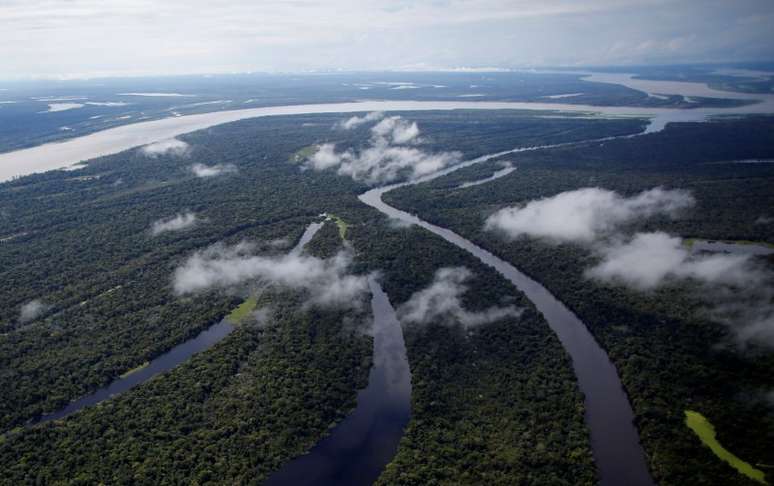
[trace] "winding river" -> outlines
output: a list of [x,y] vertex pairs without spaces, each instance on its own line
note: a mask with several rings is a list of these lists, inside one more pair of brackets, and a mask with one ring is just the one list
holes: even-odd
[[774,113],[774,94],[747,94],[718,91],[708,87],[699,92],[698,83],[635,80],[630,75],[593,73],[586,77],[588,81],[619,84],[651,93],[679,94],[693,97],[698,92],[716,97],[742,99],[756,102],[742,107],[681,109],[586,105],[554,102],[460,101],[370,101],[266,107],[204,113],[129,124],[66,140],[0,154],[0,182],[20,176],[54,169],[65,168],[92,158],[113,154],[139,146],[172,138],[190,132],[244,119],[269,116],[378,111],[431,111],[464,109],[479,110],[544,110],[568,113],[582,113],[608,117],[643,117],[651,119],[650,131],[661,130],[668,122],[703,121],[712,116],[750,114]]
[[320,485],[359,486],[372,484],[395,455],[401,437],[410,417],[411,379],[401,327],[387,296],[374,277],[369,277],[369,286],[372,294],[373,326],[373,362],[367,387],[359,392],[356,409],[331,431],[330,435],[320,442],[306,454],[286,464],[265,482],[265,486],[303,486]]
[[[106,386],[97,390],[93,393],[70,403],[58,411],[47,414],[28,424],[30,426],[64,418],[88,406],[92,406],[129,390],[141,384],[158,375],[168,371],[188,360],[194,355],[210,348],[228,336],[236,327],[225,319],[204,330],[195,337],[177,345],[151,361],[146,365],[123,375]],[[324,223],[315,222],[307,226],[299,241],[289,253],[297,255],[322,227]]]
[[543,315],[571,358],[579,386],[584,395],[586,423],[590,431],[591,445],[600,477],[600,484],[604,486],[628,485],[633,486],[653,484],[634,423],[634,415],[626,394],[623,389],[616,369],[584,324],[567,307],[540,284],[522,273],[515,267],[466,239],[449,230],[426,222],[413,215],[392,207],[382,201],[382,195],[388,191],[417,182],[408,182],[370,190],[359,197],[361,201],[388,216],[410,224],[418,225],[471,254],[497,271],[528,297]]
[[[527,296],[542,313],[572,359],[574,369],[585,400],[585,412],[595,459],[603,485],[653,485],[633,421],[633,413],[614,366],[582,322],[546,289],[508,263],[449,230],[431,224],[387,205],[381,199],[383,194],[398,187],[430,180],[467,166],[510,153],[539,148],[533,147],[502,152],[478,158],[414,181],[370,190],[359,197],[362,202],[393,218],[423,227],[475,256],[505,277]],[[197,114],[126,125],[63,141],[0,154],[0,182],[22,175],[70,166],[85,160],[114,153],[221,124],[249,118],[269,116],[376,111],[419,111],[469,109],[487,110],[498,109],[547,110],[571,113],[583,113],[609,117],[620,116],[648,117],[652,121],[646,132],[658,131],[671,121],[701,121],[716,115],[774,113],[774,95],[750,95],[757,103],[735,108],[700,108],[688,110],[658,108],[593,106],[563,103],[449,101],[375,101],[270,107]],[[370,281],[375,318],[374,361],[368,387],[359,393],[356,410],[308,454],[290,463],[269,480],[269,484],[309,484],[307,476],[317,478],[317,484],[333,481],[339,484],[369,484],[394,454],[409,414],[410,381],[400,329],[387,299],[376,282]],[[129,389],[181,363],[196,353],[207,349],[234,330],[228,322],[221,322],[150,362],[147,366],[123,377],[91,395],[72,403],[60,411],[41,417],[40,422],[57,419]],[[683,94],[694,97],[696,87],[683,83],[648,81],[647,92],[654,94]],[[597,76],[588,80],[642,86],[640,82],[624,75]],[[739,98],[733,94],[718,92],[714,97]]]
[[721,252],[745,255],[765,256],[766,255],[774,254],[774,247],[756,243],[744,243],[710,240],[691,240],[691,250],[694,252],[706,251],[711,252]]

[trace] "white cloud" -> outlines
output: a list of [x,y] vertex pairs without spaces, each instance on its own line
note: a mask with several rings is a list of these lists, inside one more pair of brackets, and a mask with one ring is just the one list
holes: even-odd
[[118,96],[125,96],[148,97],[194,97],[197,95],[184,94],[176,93],[154,92],[131,92],[127,93],[117,93]]
[[81,103],[52,103],[48,105],[48,113],[55,112],[59,112],[64,111],[81,108],[85,105]]
[[392,116],[382,120],[372,128],[372,133],[377,137],[391,140],[395,144],[407,144],[415,141],[419,134],[418,125],[414,122],[409,122],[398,116]]
[[[297,2],[206,2],[202,0],[169,0],[162,3],[147,0],[98,2],[91,0],[7,0],[0,3],[0,58],[8,61],[3,69],[7,76],[51,75],[55,76],[254,71],[302,71],[316,69],[386,69],[405,66],[471,67],[472,73],[483,67],[502,68],[536,65],[576,65],[582,63],[713,60],[738,59],[769,59],[773,43],[770,33],[772,2],[749,0],[711,3],[664,0],[511,0],[473,0],[448,2],[364,1],[338,0]],[[695,36],[695,40],[687,43],[684,36]],[[531,49],[513,49],[527,44]]]
[[586,275],[590,278],[612,283],[622,284],[641,291],[651,290],[663,284],[681,279],[691,279],[691,285],[699,299],[706,303],[706,312],[710,318],[728,326],[737,344],[742,347],[754,344],[774,348],[774,275],[750,255],[718,253],[692,253],[686,246],[681,238],[670,236],[661,232],[637,234],[629,240],[605,244],[598,249],[602,257],[601,263],[587,270]]
[[129,103],[123,102],[87,102],[84,104],[94,106],[115,107],[120,107],[129,105]]
[[478,312],[472,312],[465,309],[462,304],[461,297],[469,288],[464,284],[471,276],[471,272],[465,267],[449,267],[440,269],[435,273],[433,281],[428,287],[413,294],[410,299],[397,309],[397,315],[402,322],[421,324],[425,323],[436,322],[440,319],[447,320],[451,319],[467,327],[475,326],[489,323],[509,317],[517,317],[521,315],[522,311],[513,306],[499,307],[494,307]]
[[39,299],[35,299],[26,303],[22,306],[20,310],[20,314],[19,318],[20,322],[25,323],[33,320],[37,318],[45,312],[49,307],[49,306]]
[[192,228],[199,220],[196,214],[189,212],[178,214],[171,218],[157,220],[152,225],[151,232],[154,236],[165,232],[176,231]]
[[237,167],[232,164],[218,164],[210,166],[204,164],[196,163],[191,166],[190,169],[197,177],[204,178],[213,177],[229,173],[233,173],[237,172]]
[[658,187],[629,198],[624,197],[612,191],[599,188],[587,188],[565,192],[549,198],[531,201],[524,206],[501,209],[486,219],[485,229],[500,231],[512,239],[524,235],[562,242],[567,241],[589,242],[611,233],[626,223],[660,214],[674,217],[681,211],[694,205],[695,200],[688,192],[681,190],[668,190]]
[[600,250],[603,257],[601,262],[587,271],[587,276],[601,280],[619,282],[641,290],[652,289],[669,279],[684,278],[692,278],[705,283],[737,285],[745,284],[753,274],[748,266],[749,255],[717,254],[703,254],[693,255],[680,237],[674,237],[662,232],[637,233],[631,240],[603,246]]
[[307,291],[309,303],[313,305],[347,307],[360,304],[361,298],[368,290],[367,277],[349,274],[352,258],[351,251],[342,251],[332,258],[324,259],[298,254],[290,254],[279,256],[262,256],[253,254],[256,245],[242,243],[231,247],[217,245],[196,253],[187,259],[185,263],[174,272],[173,287],[177,294],[188,294],[216,288],[227,288],[247,283],[256,284],[272,284]]
[[346,120],[339,123],[337,126],[341,128],[346,130],[350,130],[362,125],[365,124],[382,119],[385,115],[381,112],[371,112],[362,117],[357,116],[353,116]]
[[420,177],[437,171],[458,162],[461,158],[460,152],[450,152],[428,153],[415,146],[419,141],[419,129],[416,123],[407,121],[397,116],[382,119],[371,130],[372,135],[368,147],[358,152],[351,150],[336,152],[334,144],[328,143],[320,145],[315,153],[305,161],[305,166],[314,170],[325,170],[338,166],[337,173],[373,185],[393,181],[406,173],[413,178]]
[[146,145],[140,150],[147,156],[155,158],[156,157],[167,155],[178,157],[186,156],[190,150],[190,146],[186,142],[172,138],[173,139],[164,140]]
[[342,161],[342,156],[336,153],[335,148],[335,144],[329,143],[319,145],[315,153],[307,160],[307,166],[319,171],[328,169],[340,165]]

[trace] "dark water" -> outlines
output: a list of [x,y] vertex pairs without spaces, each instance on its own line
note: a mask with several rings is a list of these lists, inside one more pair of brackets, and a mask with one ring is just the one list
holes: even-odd
[[203,331],[195,337],[178,345],[151,361],[147,366],[114,381],[107,386],[98,390],[92,394],[72,402],[61,410],[42,416],[36,423],[42,423],[63,418],[86,407],[91,406],[131,389],[157,375],[168,371],[187,360],[195,354],[208,349],[231,333],[235,329],[232,325],[224,320]]
[[372,294],[371,302],[374,318],[374,343],[373,366],[370,372],[368,386],[358,393],[356,409],[333,430],[330,434],[306,454],[288,463],[263,484],[270,486],[303,486],[316,485],[359,486],[372,484],[394,456],[410,416],[411,379],[401,327],[387,296],[373,277],[368,281]]
[[407,223],[419,225],[470,253],[486,264],[492,267],[511,282],[529,298],[543,315],[571,358],[579,386],[584,395],[585,409],[585,420],[590,432],[591,445],[600,478],[600,484],[604,486],[634,486],[654,484],[647,467],[644,452],[640,444],[638,433],[633,423],[634,415],[615,368],[604,351],[596,341],[582,321],[540,284],[518,271],[515,267],[453,232],[426,222],[412,215],[394,208],[384,203],[381,198],[384,193],[406,184],[398,184],[387,187],[374,189],[360,196],[361,201],[390,217]]
[[693,240],[691,247],[692,252],[704,251],[732,253],[732,254],[755,255],[766,256],[764,255],[774,254],[774,248],[760,244],[744,244],[729,242],[702,240]]
[[[119,394],[127,391],[157,375],[168,371],[191,358],[195,354],[205,351],[226,337],[236,328],[225,319],[220,322],[211,326],[194,337],[172,348],[165,353],[154,359],[146,366],[123,377],[116,379],[107,386],[97,390],[92,394],[72,402],[62,409],[45,415],[34,421],[30,425],[61,419],[74,413],[85,407],[94,405]],[[314,222],[308,226],[295,247],[291,250],[291,254],[299,253],[322,227],[323,223]]]

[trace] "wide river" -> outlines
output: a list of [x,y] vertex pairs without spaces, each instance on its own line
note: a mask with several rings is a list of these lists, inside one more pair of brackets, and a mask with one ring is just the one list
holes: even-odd
[[747,106],[732,108],[704,108],[686,109],[598,106],[564,103],[538,102],[460,101],[370,101],[266,107],[197,114],[129,124],[62,141],[4,153],[0,153],[0,182],[19,176],[66,167],[93,158],[116,153],[139,146],[175,137],[187,133],[221,124],[250,118],[285,115],[364,112],[369,111],[432,111],[461,109],[492,110],[514,109],[525,110],[548,110],[567,113],[583,113],[609,117],[624,116],[651,118],[650,131],[661,130],[668,122],[691,121],[702,121],[711,116],[726,115],[774,113],[774,94],[743,94],[715,90],[698,83],[636,80],[626,74],[590,74],[586,79],[593,82],[620,84],[652,94],[677,94],[688,96],[701,95],[758,101]]
[[372,293],[373,329],[373,362],[367,387],[358,393],[356,409],[332,430],[330,434],[306,454],[286,464],[265,482],[265,486],[308,486],[317,485],[360,486],[372,484],[395,455],[400,440],[410,417],[411,378],[401,326],[387,296],[375,278],[369,277],[369,285]]
[[[670,121],[701,121],[716,115],[774,113],[774,95],[744,95],[746,99],[761,100],[755,104],[734,108],[709,108],[685,110],[658,108],[592,106],[560,103],[445,101],[432,102],[410,101],[377,101],[273,107],[206,113],[131,124],[64,141],[0,154],[0,181],[27,174],[71,166],[76,163],[228,122],[255,117],[320,113],[344,113],[374,111],[414,111],[472,109],[484,110],[499,109],[550,110],[571,113],[587,113],[602,116],[633,116],[651,118],[650,132],[660,130]],[[508,263],[449,230],[427,223],[414,216],[386,205],[381,199],[383,193],[409,183],[404,183],[371,190],[360,196],[361,201],[389,216],[425,228],[470,253],[503,275],[528,297],[542,313],[570,356],[585,400],[586,421],[590,431],[592,448],[602,485],[653,485],[633,421],[633,413],[614,366],[582,322],[546,289]],[[290,463],[271,479],[279,484],[290,484],[281,478],[297,478],[297,470],[312,470],[320,480],[351,478],[362,473],[360,484],[369,484],[394,453],[400,435],[396,427],[408,419],[407,380],[398,380],[395,395],[403,405],[389,407],[372,397],[383,397],[392,390],[387,370],[401,368],[387,365],[378,342],[397,343],[397,334],[382,341],[378,329],[399,329],[391,319],[389,304],[382,292],[371,281],[375,319],[375,366],[371,372],[368,389],[359,392],[357,409],[308,455]],[[42,420],[59,418],[131,387],[207,348],[230,332],[230,324],[218,325],[151,362],[149,366],[130,375]],[[626,75],[594,75],[591,80],[622,84],[654,94],[682,94],[686,96],[699,96],[695,83],[648,81],[646,86]],[[539,148],[533,147],[498,153],[473,160],[413,182],[422,182],[506,153]],[[737,94],[704,90],[701,95],[738,99]],[[392,364],[405,361],[405,349],[392,347],[391,353],[398,351],[399,359],[390,358]],[[379,430],[384,430],[388,440],[381,444]],[[331,454],[338,456],[330,461],[319,460]],[[382,415],[377,421],[371,414],[375,411]],[[366,458],[375,461],[360,465]],[[407,367],[400,375],[409,376]]]
[[[604,486],[616,486],[625,485],[636,486],[653,484],[634,423],[634,414],[614,366],[582,321],[544,287],[507,262],[451,231],[424,221],[413,215],[392,207],[382,201],[383,194],[397,188],[416,183],[415,181],[373,189],[359,196],[361,201],[388,216],[406,223],[418,225],[471,254],[498,272],[524,293],[542,314],[571,358],[579,386],[584,395],[585,411],[585,420],[590,432],[591,445],[600,478],[600,484]],[[421,179],[426,181],[436,177],[432,176]]]

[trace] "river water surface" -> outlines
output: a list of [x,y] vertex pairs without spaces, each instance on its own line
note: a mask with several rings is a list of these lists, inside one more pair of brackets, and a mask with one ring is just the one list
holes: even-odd
[[[210,348],[228,336],[236,328],[226,318],[206,329],[193,338],[178,344],[165,353],[150,361],[147,365],[130,372],[115,380],[106,386],[89,395],[72,402],[60,410],[44,415],[37,420],[30,423],[29,426],[64,418],[88,406],[92,406],[129,390],[160,374],[168,371],[188,360],[194,355]],[[289,253],[297,255],[322,227],[324,223],[316,223],[309,224],[294,248]]]
[[588,81],[620,84],[651,93],[677,94],[691,96],[712,94],[716,97],[741,99],[757,102],[742,107],[681,109],[589,105],[547,102],[451,101],[370,101],[266,107],[195,114],[125,125],[66,140],[0,154],[0,182],[19,176],[65,167],[96,157],[113,154],[139,146],[175,137],[187,133],[225,123],[251,118],[270,116],[377,111],[431,111],[465,109],[488,110],[516,109],[523,110],[548,110],[569,113],[583,113],[601,116],[630,116],[651,118],[650,131],[661,130],[668,122],[691,121],[702,121],[713,115],[729,115],[774,113],[774,95],[735,93],[715,90],[699,83],[634,80],[631,75],[594,73],[587,76]]
[[[580,388],[584,395],[585,420],[590,432],[591,445],[600,478],[600,484],[604,486],[648,486],[653,484],[634,423],[634,415],[616,369],[582,321],[540,284],[522,273],[513,266],[489,252],[449,230],[426,222],[413,215],[392,207],[382,201],[383,194],[399,187],[417,183],[413,181],[370,190],[359,197],[361,201],[388,216],[406,223],[419,225],[469,253],[496,270],[527,296],[542,314],[570,356]],[[427,181],[438,176],[430,176],[422,180]]]
[[315,485],[360,486],[372,484],[395,455],[399,441],[410,418],[411,378],[402,331],[388,298],[374,277],[369,277],[369,285],[372,293],[373,327],[373,362],[367,387],[359,392],[355,410],[333,429],[330,434],[306,454],[288,463],[264,483],[268,486],[308,486]]
[[[594,106],[559,103],[446,101],[431,102],[411,101],[377,101],[273,107],[206,113],[131,124],[60,142],[0,154],[0,182],[17,176],[58,168],[224,123],[255,117],[320,113],[345,113],[371,111],[414,111],[468,109],[524,109],[596,114],[602,116],[634,116],[651,118],[648,131],[657,131],[672,121],[702,121],[713,115],[774,113],[774,95],[750,95],[759,102],[744,107],[690,109]],[[546,289],[511,265],[449,230],[433,225],[387,205],[380,199],[384,193],[406,184],[397,184],[369,191],[360,196],[361,201],[393,218],[419,225],[472,254],[507,278],[537,306],[571,357],[580,388],[585,396],[586,422],[590,431],[593,452],[603,485],[653,485],[633,421],[633,413],[614,366],[582,322]],[[407,406],[410,389],[408,365],[401,369],[400,362],[405,361],[405,349],[397,345],[397,335],[384,338],[379,329],[399,329],[386,297],[376,283],[371,281],[375,317],[374,364],[367,388],[359,393],[356,410],[308,454],[290,463],[269,480],[273,484],[310,484],[306,480],[328,481],[332,478],[340,484],[369,484],[393,455],[409,413]],[[222,321],[193,339],[174,348],[141,369],[41,420],[60,418],[132,387],[182,362],[195,353],[208,348],[227,335],[234,328]],[[654,94],[678,94],[697,96],[696,87],[684,83],[649,81],[647,87],[638,82],[638,86]],[[412,182],[416,183],[442,176],[460,168],[503,155],[536,148],[521,148],[475,159]],[[634,86],[631,77],[605,78],[596,77],[589,80]],[[732,94],[721,92],[714,97],[738,98]]]

